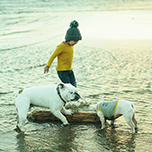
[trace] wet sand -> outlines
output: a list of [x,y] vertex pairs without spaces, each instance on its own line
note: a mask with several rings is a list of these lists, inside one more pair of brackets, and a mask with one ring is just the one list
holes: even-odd
[[[122,69],[122,72],[120,74],[130,77],[138,76],[139,77],[146,77],[150,79],[152,73],[150,63],[152,63],[152,39],[147,39],[149,40],[102,40],[92,41],[94,40],[88,41],[88,45],[93,46],[95,46],[101,48],[105,50],[114,57],[115,60],[114,60],[112,64],[107,67],[106,68],[106,69],[111,68],[118,66],[118,67],[114,69]],[[124,69],[127,73],[123,73]],[[130,68],[132,64],[132,66],[134,67]],[[117,73],[116,71],[116,74],[119,74]],[[139,74],[143,73],[142,74],[142,75]]]
[[[111,81],[117,81],[117,83],[120,83],[121,87],[115,89],[122,90],[125,88],[128,90],[132,90],[132,88],[147,88],[152,89],[151,74],[152,76],[152,69],[151,65],[152,61],[152,27],[151,29],[152,21],[152,11],[147,12],[137,11],[129,11],[123,12],[108,12],[92,13],[95,15],[90,16],[90,20],[92,20],[91,26],[88,26],[86,30],[82,27],[83,32],[85,33],[83,42],[82,42],[84,46],[96,47],[109,53],[113,58],[112,63],[102,69],[101,73],[105,73],[106,77],[106,81],[105,85],[114,83]],[[89,22],[88,18],[83,22]],[[107,59],[101,56],[101,60]],[[138,76],[138,80],[136,79]]]

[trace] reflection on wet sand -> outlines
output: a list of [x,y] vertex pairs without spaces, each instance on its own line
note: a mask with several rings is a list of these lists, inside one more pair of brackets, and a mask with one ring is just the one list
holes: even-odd
[[126,151],[128,148],[128,150],[133,152],[134,151],[135,151],[136,144],[135,141],[135,137],[137,136],[124,131],[120,131],[118,132],[114,129],[107,129],[105,130],[99,130],[96,132],[97,136],[96,138],[97,142],[102,144],[103,145],[105,149],[112,151]]

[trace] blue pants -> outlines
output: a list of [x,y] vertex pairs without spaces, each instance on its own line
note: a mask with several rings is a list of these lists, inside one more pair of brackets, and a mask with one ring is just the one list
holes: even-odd
[[57,71],[58,76],[63,83],[70,83],[74,86],[76,87],[76,81],[73,70],[68,70],[66,71]]

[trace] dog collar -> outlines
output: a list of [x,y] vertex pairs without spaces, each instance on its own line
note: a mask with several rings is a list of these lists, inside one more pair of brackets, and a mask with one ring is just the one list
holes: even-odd
[[57,92],[59,96],[64,103],[65,106],[66,102],[62,97],[59,90],[59,86],[57,86],[56,90],[57,88]]

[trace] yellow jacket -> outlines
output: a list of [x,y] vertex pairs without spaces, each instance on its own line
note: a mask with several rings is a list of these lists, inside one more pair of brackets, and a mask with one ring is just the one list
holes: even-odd
[[57,63],[56,70],[59,71],[71,70],[72,69],[73,53],[74,53],[73,46],[70,46],[62,42],[62,43],[58,45],[56,49],[53,53],[49,59],[47,63],[47,67],[48,66],[50,67],[54,59],[57,57]]

